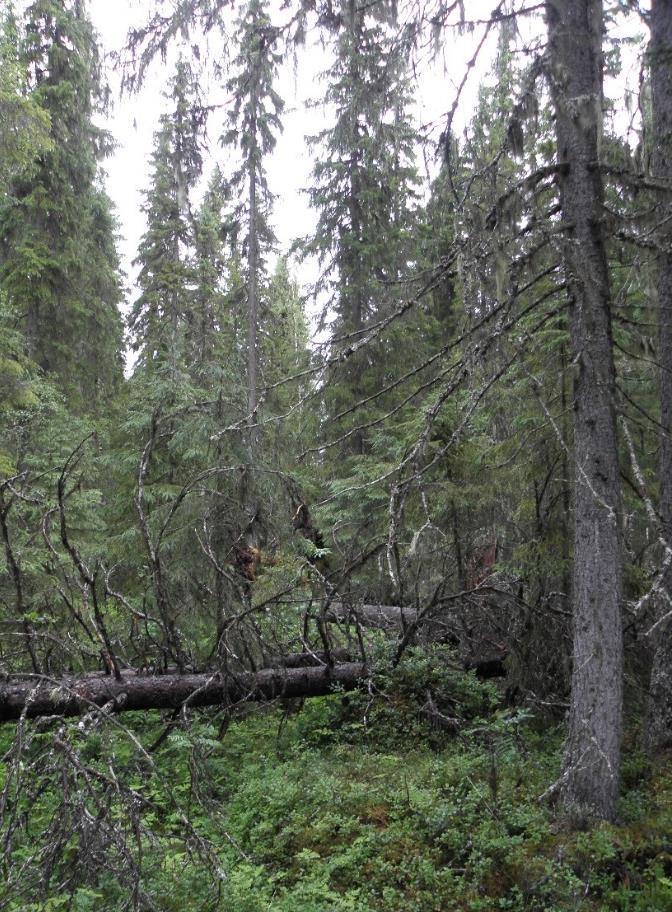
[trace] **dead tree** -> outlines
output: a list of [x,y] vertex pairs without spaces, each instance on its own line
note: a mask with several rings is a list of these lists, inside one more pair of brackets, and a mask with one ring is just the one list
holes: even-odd
[[86,675],[51,678],[39,675],[14,676],[0,684],[0,722],[48,716],[70,717],[82,715],[97,707],[111,713],[156,709],[179,709],[183,707],[226,706],[240,702],[321,696],[329,694],[335,689],[354,690],[367,678],[367,667],[361,663],[343,663],[330,666],[323,665],[291,668],[271,668],[239,675],[193,674],[137,675],[127,672],[118,679],[109,675]]

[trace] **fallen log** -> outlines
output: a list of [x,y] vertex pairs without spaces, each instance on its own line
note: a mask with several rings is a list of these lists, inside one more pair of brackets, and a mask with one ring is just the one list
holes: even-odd
[[386,630],[393,628],[397,629],[403,624],[409,624],[417,621],[417,614],[414,609],[382,604],[347,604],[333,601],[326,611],[326,619],[330,621],[345,622],[355,619],[367,627]]
[[[412,625],[415,631],[421,629],[429,632],[430,639],[438,640],[442,634],[452,629],[449,623],[446,619],[431,613],[424,616],[412,608],[381,604],[356,604],[350,605],[335,601],[328,608],[325,616],[328,621],[346,623],[355,618],[363,627],[387,631],[400,631]],[[461,661],[465,671],[473,670],[479,679],[502,678],[507,676],[506,660],[510,651],[504,647],[495,654],[482,656],[470,654],[462,656]]]
[[267,663],[269,667],[279,666],[285,668],[296,668],[314,666],[321,667],[333,663],[348,663],[352,661],[351,653],[348,650],[340,648],[334,648],[329,655],[324,651],[320,650],[312,652],[289,653]]
[[120,681],[111,676],[70,676],[54,679],[36,675],[7,680],[0,683],[0,723],[18,720],[24,713],[27,718],[50,716],[79,716],[96,707],[106,707],[106,712],[119,712],[158,709],[177,709],[185,705],[192,707],[229,705],[241,701],[264,701],[281,697],[292,698],[321,696],[331,693],[334,689],[353,690],[368,676],[365,664],[348,662],[328,667],[270,668],[256,672],[224,677],[219,674],[124,675]]

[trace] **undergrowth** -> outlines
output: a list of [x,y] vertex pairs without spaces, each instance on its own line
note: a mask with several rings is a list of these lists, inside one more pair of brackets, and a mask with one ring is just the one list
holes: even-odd
[[[152,801],[151,838],[142,846],[143,892],[160,912],[449,912],[611,910],[618,912],[672,912],[672,767],[662,759],[652,764],[634,750],[625,755],[620,823],[579,832],[537,800],[558,773],[562,732],[542,729],[523,714],[495,709],[493,690],[467,675],[456,689],[436,687],[430,703],[440,716],[427,712],[428,670],[417,655],[410,664],[360,694],[339,694],[253,713],[230,724],[224,738],[204,716],[170,735],[156,755],[156,772],[144,778],[127,757],[134,786]],[[54,912],[58,910],[118,912],[128,901],[116,877],[102,869],[88,882],[59,891],[57,877],[47,888],[44,900],[29,902],[4,895],[0,906],[11,912]],[[123,770],[127,742],[110,730],[85,748],[86,759],[105,769],[112,759]],[[217,856],[221,877],[218,882],[189,847],[180,823],[183,813]],[[136,726],[135,735],[149,745],[160,730],[159,720],[148,718]],[[49,816],[48,794],[33,809],[32,838],[39,839],[41,814]],[[462,719],[457,733],[441,725],[441,717]],[[194,781],[196,765],[208,783]]]

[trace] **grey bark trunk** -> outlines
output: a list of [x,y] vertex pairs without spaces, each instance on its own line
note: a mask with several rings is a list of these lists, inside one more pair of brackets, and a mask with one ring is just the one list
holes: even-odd
[[554,103],[560,175],[560,197],[564,224],[563,257],[570,290],[570,318],[572,358],[576,368],[574,383],[575,496],[573,594],[574,623],[571,707],[560,786],[561,803],[591,817],[614,819],[618,794],[622,720],[622,632],[620,615],[622,586],[621,502],[614,393],[615,382],[610,313],[611,298],[603,226],[603,186],[598,163],[602,99],[602,3],[597,0],[549,0],[547,7],[551,91]]
[[[659,462],[660,495],[659,508],[663,537],[668,544],[672,544],[672,250],[672,234],[668,228],[664,239],[665,247],[658,256],[659,342],[661,423]],[[653,0],[650,20],[651,34],[650,55],[654,152],[651,160],[655,175],[668,181],[672,180],[672,0]],[[672,745],[672,630],[668,622],[656,629],[645,729],[646,746],[653,751]],[[672,592],[672,566],[667,572],[662,584],[667,593]],[[668,601],[657,606],[661,616],[670,610]],[[664,214],[663,210],[658,215],[658,220],[662,220]],[[670,197],[667,193],[668,206]]]

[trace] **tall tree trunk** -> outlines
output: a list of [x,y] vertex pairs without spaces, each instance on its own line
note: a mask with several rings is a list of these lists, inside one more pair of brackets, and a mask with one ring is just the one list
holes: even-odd
[[[672,544],[672,247],[672,233],[668,227],[665,236],[665,246],[658,256],[659,341],[661,425],[659,463],[660,496],[659,507],[663,536],[668,545]],[[651,34],[650,55],[654,149],[652,163],[655,175],[668,181],[672,180],[672,0],[653,0],[650,20]],[[672,634],[669,623],[660,626],[656,631],[646,723],[646,741],[649,748],[653,750],[672,744]],[[672,567],[669,566],[662,586],[667,593],[672,593]],[[659,606],[662,615],[670,611],[669,601]]]
[[[247,548],[259,548],[258,505],[255,491],[254,472],[254,464],[256,456],[257,430],[256,432],[258,402],[257,395],[258,362],[257,343],[258,309],[259,255],[257,158],[258,151],[256,146],[248,152],[248,203],[249,209],[247,303],[247,424],[245,431],[245,466],[242,478],[242,502],[247,526],[244,533],[244,543]],[[257,131],[255,112],[251,131],[255,144]],[[256,113],[256,88],[252,89],[252,106]]]
[[622,633],[620,608],[622,588],[621,502],[614,393],[615,383],[610,311],[611,301],[607,258],[603,229],[603,184],[598,164],[602,100],[602,41],[603,13],[601,0],[549,0],[546,5],[549,34],[549,71],[556,118],[560,191],[563,220],[563,255],[570,292],[570,319],[572,356],[576,369],[574,384],[575,497],[573,596],[574,622],[572,688],[569,727],[560,786],[562,804],[601,819],[614,819],[618,794],[622,720]]

